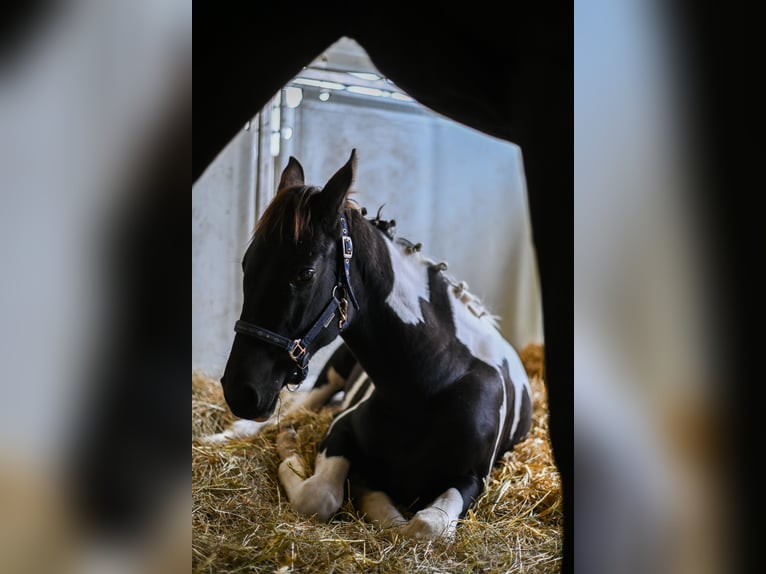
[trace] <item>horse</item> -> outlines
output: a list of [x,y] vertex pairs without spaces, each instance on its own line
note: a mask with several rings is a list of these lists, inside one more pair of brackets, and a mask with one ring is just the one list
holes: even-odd
[[[281,87],[332,43],[344,36],[354,38],[365,50],[379,71],[420,103],[452,120],[519,146],[523,152],[524,171],[543,311],[546,387],[549,394],[550,438],[556,465],[560,473],[564,527],[562,573],[573,570],[574,472],[572,431],[574,418],[573,299],[572,246],[562,239],[573,235],[573,142],[567,135],[573,126],[572,87],[572,6],[529,3],[514,12],[514,33],[510,33],[505,18],[488,18],[486,10],[467,11],[443,6],[439,13],[439,26],[434,26],[432,12],[413,13],[358,3],[351,8],[347,3],[331,2],[301,6],[301,22],[322,22],[318,25],[300,27],[300,42],[286,41],[284,26],[264,26],[253,36],[252,21],[284,21],[279,5],[243,4],[233,8],[215,3],[203,3],[196,12],[205,38],[194,62],[195,90],[192,179],[197,182],[223,148]],[[253,60],[253,53],[269,53],[279,45],[278,56]],[[258,81],[250,74],[242,74],[243,69],[256,70]]]
[[[420,245],[394,238],[392,228],[369,220],[349,197],[357,168],[355,149],[346,163],[321,188],[305,185],[302,165],[292,156],[281,174],[276,195],[259,220],[242,261],[244,298],[231,349],[221,381],[226,402],[235,416],[264,422],[273,413],[283,387],[301,384],[307,375],[310,356],[340,336],[371,381],[363,392],[355,392],[334,419],[318,447],[313,476],[298,455],[294,430],[284,428],[277,437],[278,477],[291,503],[298,512],[327,522],[343,503],[347,478],[355,507],[373,524],[383,529],[394,527],[406,538],[448,537],[484,489],[485,481],[499,457],[525,436],[531,426],[532,402],[529,381],[518,354],[501,335],[496,320],[461,284],[445,273],[446,266],[420,255]],[[407,521],[400,507],[415,512]]]

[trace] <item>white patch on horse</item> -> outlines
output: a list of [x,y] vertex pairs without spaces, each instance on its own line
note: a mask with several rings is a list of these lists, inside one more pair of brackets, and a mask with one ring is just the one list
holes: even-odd
[[433,538],[441,536],[451,536],[454,532],[464,504],[463,498],[459,491],[453,487],[446,491],[427,507],[421,510],[405,525],[401,527],[400,532],[405,538]]
[[[512,426],[509,432],[509,436],[513,436],[518,426],[520,415],[519,417],[523,396],[523,389],[515,383],[518,379],[518,374],[515,379],[513,374],[511,376],[514,383],[515,400],[514,401],[514,417]],[[523,372],[524,380],[524,386],[527,393],[531,398],[531,391],[529,385],[528,379],[526,376],[526,371]]]
[[[499,409],[499,427],[495,445],[494,460],[502,440],[501,432],[507,414],[508,404],[508,395],[502,369],[503,361],[506,360],[514,394],[514,414],[509,436],[513,436],[518,425],[523,389],[531,396],[528,377],[516,350],[505,340],[498,328],[497,317],[489,313],[478,298],[469,292],[466,284],[444,274],[449,285],[448,292],[457,337],[468,349],[473,356],[497,370],[502,389],[503,399]],[[420,303],[420,299],[429,300],[428,266],[438,265],[442,269],[447,268],[445,263],[438,264],[422,255],[419,249],[408,249],[408,241],[394,243],[386,241],[394,272],[394,286],[386,301],[403,322],[414,324],[424,321]]]
[[391,292],[385,301],[404,323],[411,324],[423,323],[424,319],[421,307],[421,300],[429,301],[428,269],[420,260],[404,253],[404,248],[389,241],[384,241],[388,249],[394,276],[394,284]]
[[284,488],[290,502],[299,513],[306,515],[316,515],[319,520],[326,521],[339,509],[343,501],[343,487],[350,468],[350,462],[342,456],[326,457],[326,450],[317,455],[314,474],[307,478],[303,478],[306,474],[306,470],[302,460],[297,453],[290,454],[283,450],[280,455],[287,455],[279,465],[278,473],[280,482]]

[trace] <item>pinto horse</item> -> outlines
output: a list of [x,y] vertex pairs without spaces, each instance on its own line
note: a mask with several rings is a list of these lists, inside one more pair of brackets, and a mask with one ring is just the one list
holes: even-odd
[[[275,409],[282,387],[304,380],[312,353],[341,336],[374,384],[354,395],[333,421],[318,448],[314,474],[309,477],[296,449],[293,430],[278,435],[279,477],[291,503],[300,512],[327,521],[343,503],[345,482],[349,477],[354,501],[366,518],[382,528],[397,526],[406,537],[428,538],[451,534],[460,518],[480,494],[496,460],[526,434],[531,424],[532,403],[528,379],[517,353],[501,335],[493,318],[466,295],[465,288],[444,273],[445,267],[421,256],[417,248],[367,219],[348,198],[357,166],[354,150],[348,162],[334,174],[322,189],[305,185],[302,166],[292,156],[282,174],[276,196],[259,221],[243,260],[244,301],[231,352],[221,381],[227,403],[236,416],[264,421]],[[396,507],[404,506],[417,511],[408,522]]]
[[[526,3],[514,5],[512,26],[507,18],[498,18],[488,2],[471,10],[443,3],[439,8],[437,26],[433,10],[412,11],[405,6],[330,1],[303,4],[299,14],[286,13],[280,3],[244,3],[233,5],[211,2],[195,4],[195,42],[194,75],[193,180],[197,181],[224,147],[291,78],[341,36],[353,37],[365,50],[379,72],[428,108],[467,126],[518,145],[523,153],[524,171],[543,310],[546,384],[549,396],[551,446],[561,478],[564,530],[562,573],[572,571],[574,516],[573,408],[574,398],[572,242],[573,230],[573,111],[572,4]],[[253,22],[281,24],[260,26],[254,35]],[[125,352],[125,356],[134,361],[136,352]]]

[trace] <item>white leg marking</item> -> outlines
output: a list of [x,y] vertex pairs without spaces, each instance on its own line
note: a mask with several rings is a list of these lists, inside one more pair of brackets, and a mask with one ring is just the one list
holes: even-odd
[[338,373],[334,367],[330,367],[328,370],[327,377],[328,383],[326,386],[332,388],[333,394],[341,390],[345,387],[347,380]]
[[363,494],[359,502],[359,509],[365,516],[365,518],[376,526],[382,529],[405,524],[406,520],[394,505],[388,496],[383,491],[370,491]]
[[298,512],[305,515],[316,515],[319,520],[326,521],[339,509],[343,501],[343,488],[350,466],[349,460],[339,456],[327,457],[324,451],[317,456],[314,475],[304,479],[306,470],[300,456],[294,450],[294,430],[280,432],[277,446],[279,454],[283,459],[279,466],[278,473],[280,481],[285,490],[290,501]]
[[[348,388],[346,392],[342,403],[340,409],[341,412],[347,410],[354,402],[362,402],[367,399],[374,389],[374,385],[370,380],[368,375],[363,370],[356,379]],[[360,398],[360,395],[366,384],[367,386]]]
[[[333,368],[329,368],[328,373],[328,384],[320,387],[311,389],[303,400],[292,402],[282,416],[288,416],[300,408],[316,412],[329,401],[334,394],[343,389],[346,381]],[[276,418],[272,416],[266,422],[259,422],[243,419],[236,420],[227,427],[223,432],[205,436],[200,438],[199,442],[203,444],[216,445],[224,444],[233,439],[246,440],[255,437],[264,427],[275,423]]]
[[370,385],[367,391],[360,401],[355,404],[351,407],[346,410],[341,412],[332,422],[327,432],[328,435],[332,431],[334,426],[338,423],[338,421],[347,416],[356,409],[369,398],[372,394],[374,390],[374,385]]
[[365,393],[362,397],[359,402],[361,403],[365,401],[370,398],[375,389],[374,384],[370,384]]
[[233,439],[245,440],[255,437],[263,427],[273,422],[271,419],[265,422],[258,422],[250,420],[240,419],[235,421],[224,430],[223,432],[205,436],[199,439],[199,443],[212,445],[223,444]]
[[328,371],[327,376],[328,383],[319,387],[315,387],[310,390],[305,398],[299,405],[311,411],[317,411],[329,401],[335,393],[343,389],[346,383],[345,379],[339,375],[332,366]]
[[454,533],[463,505],[463,497],[456,488],[450,488],[436,499],[430,506],[421,510],[405,525],[400,528],[400,532],[404,537],[417,539],[443,536],[448,537]]

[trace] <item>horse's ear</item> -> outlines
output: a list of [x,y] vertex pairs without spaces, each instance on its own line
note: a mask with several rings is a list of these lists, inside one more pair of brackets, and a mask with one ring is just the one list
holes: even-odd
[[347,163],[334,174],[327,183],[319,196],[320,203],[323,214],[335,216],[345,208],[346,198],[349,192],[355,177],[356,167],[356,151],[354,148]]
[[302,166],[295,157],[290,156],[288,163],[283,172],[280,179],[278,190],[285,188],[300,186],[304,186],[304,172]]

